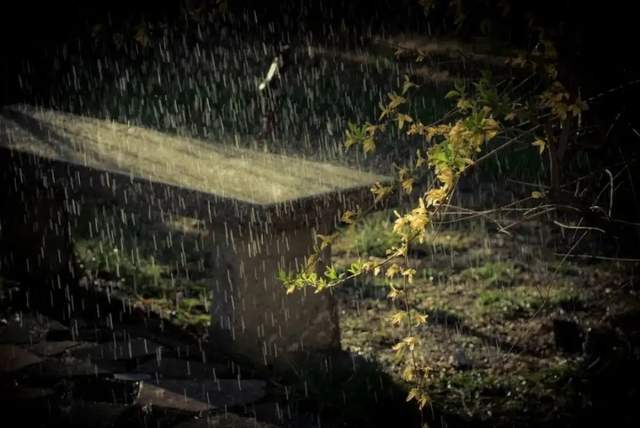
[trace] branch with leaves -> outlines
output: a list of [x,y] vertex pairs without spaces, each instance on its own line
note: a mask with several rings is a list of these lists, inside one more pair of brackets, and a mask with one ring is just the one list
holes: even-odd
[[[375,123],[349,124],[344,145],[351,150],[360,147],[365,154],[374,153],[383,140],[386,130],[396,129],[417,141],[415,161],[397,168],[396,179],[393,183],[377,183],[370,189],[375,203],[383,203],[399,191],[413,200],[412,207],[402,212],[396,210],[393,231],[400,243],[388,249],[386,257],[380,260],[356,261],[343,273],[333,265],[327,266],[322,274],[318,272],[319,253],[336,241],[340,232],[330,235],[319,235],[315,254],[310,256],[303,272],[291,273],[281,272],[280,278],[290,294],[306,286],[321,292],[363,275],[382,276],[389,289],[388,298],[400,308],[390,319],[391,326],[405,330],[406,334],[393,348],[398,364],[402,365],[402,378],[413,385],[407,400],[415,400],[421,408],[429,403],[428,389],[429,365],[419,351],[420,337],[415,330],[427,323],[427,316],[411,309],[409,295],[416,271],[409,264],[408,254],[413,245],[424,243],[429,229],[448,208],[457,184],[462,176],[473,167],[513,144],[522,144],[534,147],[542,158],[548,152],[552,169],[559,169],[569,135],[575,133],[587,104],[578,96],[572,95],[556,80],[555,50],[546,38],[544,53],[532,52],[530,56],[507,60],[507,65],[517,69],[527,68],[529,73],[525,79],[529,82],[535,76],[537,83],[534,90],[522,91],[523,81],[515,81],[508,84],[495,83],[490,73],[484,73],[479,80],[471,83],[458,81],[445,97],[456,105],[442,120],[426,124],[409,113],[411,98],[422,87],[406,76],[399,92],[391,92],[379,106],[380,113]],[[368,211],[345,211],[340,219],[347,226],[358,223]],[[525,199],[545,205],[548,188],[541,187]],[[427,175],[433,177],[431,184],[425,183],[423,179]],[[417,62],[425,55],[416,52]]]

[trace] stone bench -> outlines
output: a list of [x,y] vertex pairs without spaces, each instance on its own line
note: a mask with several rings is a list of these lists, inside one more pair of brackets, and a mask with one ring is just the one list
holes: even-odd
[[[74,270],[72,257],[68,255],[71,231],[81,229],[139,257],[154,256],[136,254],[140,248],[157,247],[177,247],[176,219],[188,219],[198,225],[191,250],[182,249],[181,258],[193,254],[202,254],[203,274],[212,290],[210,342],[212,349],[244,357],[259,365],[287,364],[292,359],[313,351],[339,349],[339,329],[336,305],[330,293],[297,292],[289,295],[276,278],[278,270],[295,270],[312,251],[316,233],[327,233],[335,227],[339,211],[372,202],[368,188],[385,177],[333,165],[244,149],[233,143],[215,144],[123,124],[24,106],[14,106],[3,110],[0,120],[0,156],[2,163],[3,199],[11,201],[12,209],[2,209],[2,269],[29,274],[44,273],[53,284],[60,269]],[[162,223],[164,229],[150,237],[143,232],[150,222]]]

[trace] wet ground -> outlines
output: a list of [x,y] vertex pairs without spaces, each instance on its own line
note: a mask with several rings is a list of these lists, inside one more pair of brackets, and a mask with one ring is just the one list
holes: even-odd
[[131,323],[109,327],[77,318],[66,324],[24,308],[18,301],[22,296],[20,290],[4,283],[2,304],[2,325],[0,329],[0,373],[1,381],[0,401],[5,412],[3,419],[18,421],[24,426],[83,426],[198,427],[202,426],[265,427],[270,423],[258,421],[257,417],[283,421],[287,410],[286,405],[279,409],[277,400],[265,399],[274,386],[265,380],[243,374],[240,367],[227,359],[209,360],[195,342],[167,334],[155,335],[142,326]]
[[[427,325],[417,333],[423,343],[419,351],[431,367],[429,391],[434,408],[468,423],[490,426],[576,426],[596,420],[615,420],[622,426],[633,426],[635,418],[630,411],[630,404],[639,397],[635,383],[640,377],[637,367],[640,359],[640,299],[635,265],[607,260],[556,256],[572,244],[537,221],[520,224],[504,233],[499,232],[495,224],[473,221],[438,228],[427,238],[428,245],[416,247],[408,260],[418,273],[415,282],[409,290],[408,306],[429,316]],[[395,362],[392,348],[407,332],[392,326],[391,317],[397,310],[387,295],[390,289],[378,278],[366,278],[336,290],[341,306],[342,345],[345,349],[378,362],[398,380],[402,366]],[[384,256],[384,250],[396,238],[384,229],[393,217],[393,213],[379,213],[360,226],[349,230],[334,249],[334,260],[345,268],[356,258],[376,259]],[[589,249],[577,247],[571,254],[577,255]]]

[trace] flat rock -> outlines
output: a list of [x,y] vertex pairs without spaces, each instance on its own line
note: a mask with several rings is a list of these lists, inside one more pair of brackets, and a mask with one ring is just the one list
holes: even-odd
[[274,425],[259,421],[254,418],[240,416],[232,413],[228,413],[220,415],[213,415],[190,420],[180,423],[173,428],[256,428],[275,428]]
[[137,367],[136,371],[155,375],[157,373],[159,377],[163,378],[184,379],[210,379],[214,380],[221,377],[229,377],[231,373],[230,367],[224,364],[208,364],[196,361],[185,360],[168,357],[163,357],[160,361],[154,360],[145,363]]
[[7,319],[7,324],[0,328],[0,344],[30,344],[37,343],[43,339],[47,332],[48,328],[43,322],[39,321],[36,317],[29,314],[14,314]]
[[152,405],[192,412],[205,412],[211,409],[226,407],[230,407],[247,404],[262,399],[265,395],[266,382],[261,380],[220,380],[216,381],[206,380],[197,381],[179,380],[163,380],[158,383],[144,383],[137,402],[141,405]]
[[40,362],[41,358],[25,349],[15,345],[0,345],[0,373],[10,373]]
[[70,355],[82,359],[88,359],[92,361],[117,360],[127,360],[139,358],[154,354],[162,347],[156,343],[143,338],[132,338],[134,339],[112,342],[108,342],[97,344],[91,347],[84,347],[78,350],[72,350]]
[[28,347],[27,349],[32,352],[38,355],[47,357],[54,356],[61,354],[68,350],[85,346],[82,342],[72,341],[65,341],[56,342],[44,341]]
[[135,373],[114,373],[113,378],[117,380],[132,382],[149,381],[153,380],[152,374],[142,373],[137,372]]
[[99,402],[127,404],[131,404],[135,402],[142,386],[142,381],[126,380],[116,377],[100,376],[102,377],[90,376],[85,376],[73,379],[68,383],[70,395],[89,402]]
[[105,361],[93,362],[69,356],[58,358],[47,358],[36,364],[33,364],[24,370],[27,375],[35,377],[48,378],[63,378],[79,376],[88,376],[109,375],[118,372],[124,372],[126,368],[121,363],[114,361]]

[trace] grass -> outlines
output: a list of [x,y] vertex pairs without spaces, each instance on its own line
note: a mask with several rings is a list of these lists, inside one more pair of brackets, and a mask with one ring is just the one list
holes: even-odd
[[535,289],[530,286],[524,285],[507,288],[495,289],[485,289],[481,290],[475,300],[475,309],[479,315],[491,318],[513,319],[534,316],[540,311],[553,309],[564,303],[579,300],[579,295],[575,290],[567,287],[550,287],[543,290]]
[[[336,253],[345,253],[363,256],[385,257],[388,249],[400,243],[400,238],[392,231],[395,218],[393,211],[388,210],[370,214],[359,223],[346,228],[338,241],[334,245],[332,250]],[[427,233],[424,244],[414,243],[411,247],[410,252],[422,255],[441,250],[452,251],[464,251],[477,243],[478,236],[466,230],[456,230],[450,229],[444,231]]]
[[511,262],[505,261],[499,261],[489,260],[480,266],[476,267],[471,267],[464,270],[459,274],[459,278],[467,282],[480,283],[488,287],[501,287],[513,285],[521,269]]
[[[516,418],[520,417],[525,413],[533,413],[544,410],[538,410],[533,404],[550,403],[573,400],[575,393],[571,386],[571,378],[576,375],[578,367],[575,363],[559,362],[546,367],[533,369],[521,369],[514,373],[502,374],[495,374],[487,370],[478,370],[465,372],[451,373],[446,376],[435,381],[432,385],[432,390],[439,406],[446,406],[457,405],[463,408],[452,409],[448,410],[457,413],[466,413],[466,417],[473,417],[479,419],[489,419],[494,413],[501,414],[511,414]],[[447,400],[443,398],[447,396],[456,396],[459,400]],[[562,390],[562,395],[558,396],[558,390]],[[511,419],[511,423],[516,423],[515,419]]]
[[386,257],[386,250],[396,245],[400,242],[399,238],[392,230],[393,223],[391,211],[384,211],[372,214],[367,217],[361,222],[346,229],[343,234],[333,247],[334,252],[339,253],[344,252],[362,256],[363,255],[378,257]]
[[182,275],[174,275],[172,267],[167,262],[152,256],[137,257],[135,252],[122,251],[107,241],[95,239],[84,239],[76,235],[74,242],[75,252],[80,265],[91,277],[111,281],[122,292],[138,301],[155,309],[165,316],[172,317],[177,324],[185,326],[207,327],[210,322],[209,307],[209,285],[202,281],[192,280]]

